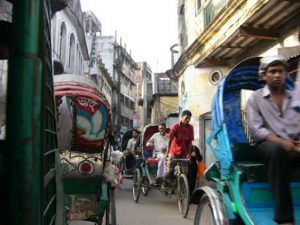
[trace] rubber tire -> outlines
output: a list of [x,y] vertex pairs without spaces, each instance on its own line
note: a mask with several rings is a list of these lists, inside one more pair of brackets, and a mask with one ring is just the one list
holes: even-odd
[[189,209],[190,195],[189,186],[187,178],[185,174],[181,174],[178,180],[177,189],[178,187],[178,199],[177,201],[179,210],[182,216],[185,218],[187,217]]
[[[210,201],[207,195],[205,193],[201,198],[196,210],[196,212],[194,220],[194,225],[203,225],[201,224],[210,225],[217,225],[217,224],[214,220],[213,210],[212,210]],[[203,211],[203,209],[205,210],[208,206],[208,212]],[[204,215],[202,214],[204,213]]]
[[142,187],[142,192],[144,196],[148,196],[147,195],[150,189],[149,185],[150,183],[148,177],[143,177],[142,180],[143,178]]
[[136,167],[135,172],[133,178],[133,187],[132,192],[134,201],[137,203],[138,203],[140,195],[141,189],[141,185],[142,179],[140,170],[137,168]]
[[105,221],[105,225],[117,225],[116,218],[116,212],[115,197],[114,188],[109,187],[108,190],[108,203],[105,210],[105,220],[102,219],[104,218],[100,218],[98,222],[99,225],[100,225]]

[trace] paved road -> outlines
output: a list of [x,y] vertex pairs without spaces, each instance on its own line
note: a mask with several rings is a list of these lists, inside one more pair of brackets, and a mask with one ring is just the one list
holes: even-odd
[[134,203],[132,196],[132,180],[125,180],[124,184],[120,187],[123,189],[115,191],[116,199],[117,221],[117,225],[192,225],[195,213],[196,206],[191,204],[189,213],[187,218],[184,218],[180,215],[175,197],[169,198],[165,197],[160,191],[156,190],[151,190],[146,197],[141,194],[140,198],[139,203]]

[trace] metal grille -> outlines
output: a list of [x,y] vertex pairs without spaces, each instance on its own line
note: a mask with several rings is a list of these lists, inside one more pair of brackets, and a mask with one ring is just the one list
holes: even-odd
[[54,101],[53,79],[52,72],[51,32],[50,2],[51,1],[47,0],[43,2],[42,9],[43,25],[40,31],[40,37],[43,39],[41,48],[43,63],[43,94],[42,98],[44,102],[42,103],[44,117],[43,126],[44,135],[43,140],[43,175],[44,179],[43,184],[44,189],[43,194],[43,224],[48,225],[55,223],[56,205],[56,183],[55,158],[55,154],[57,150],[56,116]]
[[242,110],[242,122],[245,134],[249,143],[254,143],[254,141],[252,137],[250,136],[248,124],[246,115],[246,111],[244,110]]

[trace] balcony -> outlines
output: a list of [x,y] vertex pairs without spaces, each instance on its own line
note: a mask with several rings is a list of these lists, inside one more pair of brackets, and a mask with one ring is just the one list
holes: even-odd
[[129,66],[125,64],[123,64],[122,67],[122,73],[129,79],[134,83],[136,82],[135,79],[135,77],[134,72],[132,72]]
[[121,106],[122,110],[121,110],[120,114],[124,117],[131,119],[133,118],[133,110],[129,108],[123,104],[121,104]]
[[134,88],[129,89],[131,88],[125,85],[126,84],[121,84],[120,91],[121,93],[130,97],[134,99],[135,97],[135,93]]

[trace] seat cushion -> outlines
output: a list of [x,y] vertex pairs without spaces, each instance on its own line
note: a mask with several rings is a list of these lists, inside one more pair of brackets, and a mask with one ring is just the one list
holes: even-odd
[[151,167],[157,167],[158,165],[158,160],[152,157],[148,158],[148,165]]

